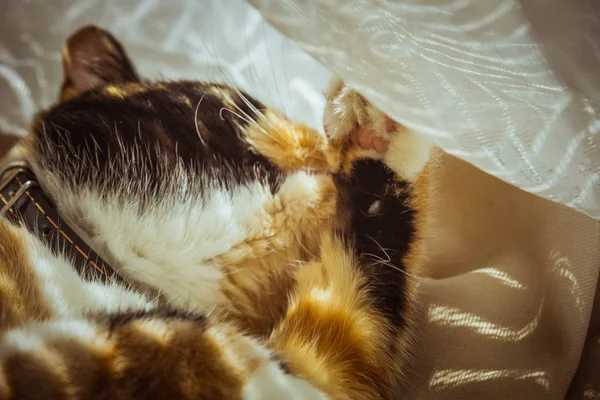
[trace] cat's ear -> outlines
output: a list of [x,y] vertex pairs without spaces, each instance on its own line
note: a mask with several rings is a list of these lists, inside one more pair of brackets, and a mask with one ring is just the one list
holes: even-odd
[[63,57],[64,79],[59,100],[63,101],[85,91],[110,84],[140,81],[136,71],[120,43],[108,32],[98,27],[90,25],[82,28],[74,33],[68,38],[63,47]]

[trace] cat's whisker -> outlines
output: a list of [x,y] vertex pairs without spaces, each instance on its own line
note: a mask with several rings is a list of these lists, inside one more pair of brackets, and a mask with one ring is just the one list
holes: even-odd
[[142,138],[141,129],[141,122],[138,118],[137,125],[138,130],[137,128],[137,130],[138,136],[141,142]]
[[[243,93],[228,77],[223,69],[219,65],[219,68],[223,74],[225,79],[231,88],[251,111],[262,121],[266,123],[274,129],[277,129],[272,122],[253,104],[247,98]],[[253,118],[245,111],[235,103],[229,94],[220,87],[216,85],[216,87],[221,93],[238,111],[246,116],[250,120],[254,123],[254,126],[258,127],[264,133],[273,139],[278,141],[278,138],[272,135],[268,132]]]
[[381,250],[386,256],[388,258],[387,261],[391,261],[392,258],[391,257],[387,251],[381,246],[377,240],[369,235],[366,235],[366,237],[375,243]]
[[253,124],[253,121],[249,120],[243,116],[232,110],[226,107],[222,107],[219,111],[219,115],[222,120],[224,120],[223,113],[223,111],[228,111],[232,114],[249,124]]
[[420,278],[420,276],[413,274],[410,273],[405,270],[402,269],[396,265],[395,265],[388,260],[383,259],[383,258],[378,255],[371,253],[363,253],[363,255],[371,258],[371,261],[375,262],[376,264],[385,266],[393,269],[405,275],[410,276],[416,278]]
[[292,233],[294,236],[296,240],[303,250],[305,250],[309,255],[315,259],[318,259],[319,257],[312,253],[304,244],[300,239],[295,229],[291,229]]
[[194,118],[194,122],[196,130],[196,132],[203,146],[207,146],[200,132],[199,126],[198,115],[199,108],[202,102],[205,97],[207,92],[205,91],[198,102],[198,103],[195,109]]
[[256,116],[257,116],[262,120],[269,124],[271,127],[275,128],[275,127],[269,119],[265,116],[263,112],[261,111],[253,104],[247,98],[237,87],[233,86],[233,90],[237,93],[240,98],[244,103],[246,105],[250,108],[250,110],[254,112]]
[[[223,69],[220,63],[217,63],[217,66],[224,78],[230,89],[234,90],[235,92],[246,105],[258,116],[264,118],[264,116],[246,97],[241,91],[235,83],[231,80],[227,74]],[[216,86],[223,96],[226,98],[239,109],[233,100],[220,86]],[[247,115],[246,116],[250,118],[245,111],[241,110],[240,111]],[[209,50],[209,54],[213,55],[212,54]],[[212,59],[215,59],[214,54]]]
[[[229,101],[236,109],[246,117],[245,121],[259,129],[263,133],[267,136],[280,143],[280,139],[269,132],[260,124],[253,118],[244,110],[235,103],[228,94],[220,88],[218,89]],[[232,88],[245,103],[261,120],[265,122],[271,127],[275,130],[275,127],[272,122],[267,119],[262,112],[255,107],[252,103],[248,101],[241,91],[235,87],[233,85]]]
[[[234,105],[239,111],[245,115],[248,119],[244,118],[240,115],[234,111],[225,107],[221,108],[219,112],[220,118],[223,119],[222,112],[226,110],[244,121],[250,125],[255,127],[263,133],[264,135],[269,137],[276,142],[281,143],[281,140],[277,137],[273,135],[269,132],[262,126],[256,121],[249,116],[242,110],[238,106]],[[242,127],[242,126],[238,124],[239,129],[247,129]]]
[[[229,103],[238,110],[239,113],[243,114],[246,118],[247,119],[243,119],[250,124],[254,124],[258,127],[261,127],[260,126],[256,120],[249,115],[242,109],[238,106],[228,93],[223,90],[222,88],[217,86],[217,88],[223,96],[227,101]],[[220,114],[221,119],[223,119],[222,115]]]
[[207,314],[206,312],[206,318],[210,318],[210,317],[217,307],[216,303],[210,310]]
[[[244,266],[241,267],[234,270],[230,270],[225,273],[224,276],[229,276],[234,275],[242,271],[246,270],[246,267],[242,267]],[[223,266],[227,266],[228,264],[223,264]],[[235,264],[236,263],[229,263],[230,264],[228,265]]]
[[[221,74],[227,84],[235,91],[251,110],[262,118],[265,118],[266,122],[271,123],[264,115],[261,111],[256,108],[251,102],[248,102],[246,97],[238,88],[239,85],[235,84],[228,73],[223,68],[224,63],[221,63],[214,50],[214,47],[209,46],[206,42],[207,41],[200,39],[207,53],[211,57],[214,64]],[[264,82],[260,80],[256,68],[252,62],[249,63],[251,72],[253,72],[255,76],[264,87]],[[282,98],[273,69],[272,70],[275,87],[280,98]],[[273,103],[280,103],[271,96],[270,97]],[[287,78],[287,71],[284,71],[286,75]],[[276,104],[282,106],[284,104]]]
[[152,298],[150,300],[151,304],[152,303],[158,302],[163,295],[163,292],[159,289],[158,288],[156,295]]
[[370,257],[371,259],[387,263],[389,263],[392,265],[390,261],[391,260],[387,260],[380,256],[376,254],[372,253],[360,253],[364,256]]

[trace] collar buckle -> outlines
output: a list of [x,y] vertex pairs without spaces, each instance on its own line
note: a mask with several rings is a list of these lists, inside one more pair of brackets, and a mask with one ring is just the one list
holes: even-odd
[[21,197],[25,195],[28,189],[34,186],[39,186],[38,182],[33,177],[33,175],[24,162],[13,162],[8,164],[0,174],[0,193],[3,193],[5,189],[11,181],[21,174],[28,177],[28,178],[17,191],[9,191],[8,194],[10,197],[6,199],[5,204],[0,211],[0,216],[5,216],[7,211],[14,207]]

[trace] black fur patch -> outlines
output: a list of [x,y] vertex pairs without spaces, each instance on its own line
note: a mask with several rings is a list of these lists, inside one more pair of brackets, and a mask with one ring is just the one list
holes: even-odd
[[[34,127],[34,134],[37,139],[37,156],[48,169],[78,186],[95,182],[94,186],[102,186],[104,192],[122,188],[124,183],[145,180],[150,196],[160,196],[179,162],[193,177],[206,177],[204,182],[219,183],[229,188],[257,180],[267,183],[273,192],[277,191],[284,174],[274,164],[261,155],[254,152],[242,138],[250,116],[258,119],[243,100],[228,89],[237,107],[226,104],[216,89],[217,85],[183,81],[154,84],[140,84],[139,91],[134,90],[122,97],[112,96],[102,89],[91,90],[68,101],[59,104],[43,114]],[[266,106],[246,95],[249,102],[260,111]],[[114,162],[124,154],[128,156],[130,163]],[[199,182],[197,190],[202,193],[203,182]],[[98,182],[106,176],[119,177]]]
[[[396,326],[402,326],[404,322],[403,312],[405,307],[405,287],[406,279],[403,259],[407,253],[414,238],[415,230],[415,212],[408,204],[410,190],[407,182],[401,180],[387,167],[381,161],[370,159],[362,159],[355,162],[350,177],[336,175],[335,181],[338,192],[338,215],[346,224],[347,235],[353,240],[363,273],[367,276],[376,308],[382,312]],[[376,207],[372,206],[377,202]]]

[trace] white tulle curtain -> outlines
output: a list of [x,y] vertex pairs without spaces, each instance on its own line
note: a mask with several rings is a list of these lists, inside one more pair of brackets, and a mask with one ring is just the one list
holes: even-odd
[[[292,117],[319,128],[323,102],[322,91],[333,69],[393,117],[430,138],[448,152],[500,178],[533,193],[570,206],[595,217],[600,217],[600,163],[598,107],[600,80],[600,42],[599,3],[583,0],[436,0],[362,1],[327,0],[311,1],[275,0],[250,0],[251,4],[287,38],[275,30],[250,6],[241,0],[105,1],[98,0],[56,1],[33,0],[4,2],[0,6],[0,130],[24,133],[32,113],[54,101],[60,76],[60,43],[73,29],[87,22],[109,27],[130,49],[144,74],[151,77],[182,77],[228,81],[250,91],[266,102],[283,109]],[[293,44],[290,39],[323,64],[324,68]]]
[[330,72],[269,25],[253,7],[242,0],[55,0],[0,1],[0,131],[24,134],[33,113],[55,101],[62,78],[60,55],[63,40],[77,28],[90,23],[109,29],[125,46],[144,77],[155,79],[194,79],[225,82],[238,86],[267,103],[283,110],[292,117],[320,129],[324,99],[322,92],[330,77]]
[[279,30],[322,63],[337,73],[395,119],[429,137],[447,152],[471,163],[485,171],[530,192],[575,208],[596,218],[600,218],[600,116],[600,3],[587,0],[416,0],[379,1],[316,0],[310,1],[278,0],[249,0],[253,5]]

